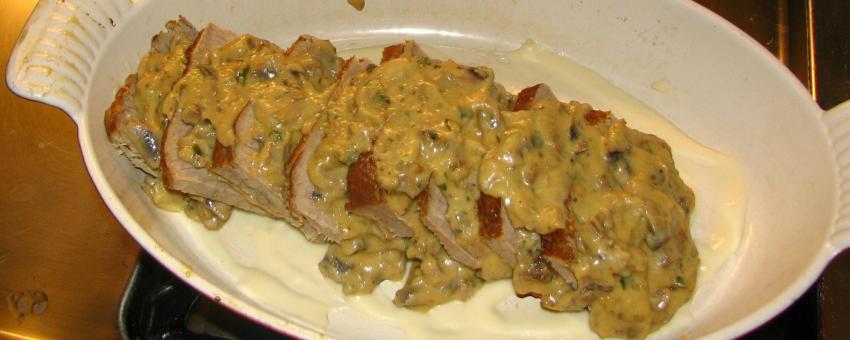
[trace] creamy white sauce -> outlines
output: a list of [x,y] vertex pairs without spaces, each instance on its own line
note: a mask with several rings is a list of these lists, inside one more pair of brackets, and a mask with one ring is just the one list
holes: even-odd
[[[174,233],[193,248],[186,252],[196,255],[195,263],[202,263],[205,272],[212,271],[216,281],[226,282],[248,300],[273,313],[289,317],[334,336],[359,339],[396,338],[420,339],[475,338],[503,339],[523,337],[532,338],[597,338],[588,326],[587,313],[553,313],[542,310],[534,298],[516,298],[509,280],[485,284],[470,300],[437,306],[425,314],[396,307],[392,302],[394,293],[403,282],[385,282],[369,296],[343,297],[339,285],[323,278],[317,267],[327,246],[308,243],[299,232],[286,226],[283,222],[235,211],[230,221],[220,231],[209,231],[179,214],[173,214]],[[668,338],[686,333],[692,316],[718,299],[729,279],[722,274],[735,262],[735,254],[743,229],[745,194],[742,173],[735,161],[692,140],[651,108],[612,85],[597,73],[529,42],[518,50],[505,53],[479,51],[455,48],[424,48],[431,57],[439,59],[451,58],[463,64],[489,66],[495,70],[496,80],[514,93],[527,86],[542,82],[550,85],[561,101],[578,100],[625,119],[630,127],[659,136],[671,145],[675,162],[682,178],[696,194],[696,207],[692,214],[691,231],[702,261],[696,294],[690,303],[681,308],[671,322],[649,336],[653,338]],[[381,47],[340,52],[343,57],[355,55],[380,61]]]

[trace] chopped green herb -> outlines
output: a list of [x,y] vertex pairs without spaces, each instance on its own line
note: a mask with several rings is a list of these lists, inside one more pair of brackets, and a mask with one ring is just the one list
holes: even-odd
[[425,57],[422,57],[418,58],[417,62],[419,65],[420,66],[427,66],[431,65],[431,61],[429,58]]
[[444,183],[438,185],[438,188],[443,191],[447,190],[447,185]]
[[278,131],[274,130],[272,131],[271,131],[269,135],[269,139],[272,141],[280,141],[282,138],[282,134]]
[[354,151],[356,150],[348,150],[345,155],[347,163],[350,163],[348,164],[355,162],[358,157],[358,154]]
[[460,108],[459,112],[459,116],[461,120],[464,120],[472,116],[472,112],[469,110],[464,108]]
[[195,155],[199,155],[199,156],[203,154],[203,153],[199,145],[195,144],[193,144],[192,148]]
[[249,73],[249,69],[246,65],[246,67],[241,70],[242,71],[237,72],[237,78],[240,84],[244,86],[246,84]]
[[534,148],[538,149],[544,146],[544,142],[541,136],[536,133],[533,133],[531,137],[531,141]]
[[185,200],[186,208],[189,209],[194,209],[196,203],[197,202],[189,197],[186,197]]
[[627,289],[631,286],[632,282],[632,277],[630,276],[621,276],[619,280],[623,289]]

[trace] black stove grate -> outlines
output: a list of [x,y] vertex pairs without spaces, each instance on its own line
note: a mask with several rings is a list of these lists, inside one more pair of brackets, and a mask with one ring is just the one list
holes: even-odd
[[291,339],[291,337],[277,333],[263,326],[251,321],[219,304],[200,293],[175,276],[145,252],[141,257],[126,289],[119,311],[119,325],[123,339],[140,340],[149,340],[160,339],[164,340],[181,339],[216,340],[263,339]]

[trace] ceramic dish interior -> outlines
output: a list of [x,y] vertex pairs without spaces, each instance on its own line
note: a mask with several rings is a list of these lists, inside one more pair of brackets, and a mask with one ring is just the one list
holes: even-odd
[[[397,329],[377,321],[361,322],[356,314],[327,314],[327,304],[347,304],[329,284],[326,294],[300,294],[298,286],[311,284],[317,273],[302,273],[295,267],[269,268],[251,265],[251,257],[285,257],[294,254],[316,264],[321,253],[304,242],[276,252],[251,251],[242,248],[275,249],[275,244],[255,244],[234,228],[226,228],[214,235],[183,218],[156,209],[139,188],[139,174],[106,142],[102,115],[124,77],[134,70],[150,39],[166,21],[182,14],[200,26],[212,21],[238,32],[252,33],[285,46],[302,32],[330,39],[341,49],[393,43],[411,38],[430,46],[461,47],[484,51],[504,51],[518,48],[526,39],[534,39],[543,48],[575,60],[654,109],[690,137],[738,162],[746,199],[739,241],[717,280],[696,290],[706,302],[693,312],[687,326],[659,331],[655,336],[734,337],[760,324],[790,304],[814,281],[834,254],[850,245],[850,151],[850,103],[823,112],[787,69],[746,35],[700,6],[684,1],[537,1],[530,3],[511,1],[397,1],[369,0],[363,12],[354,11],[344,0],[296,1],[271,0],[219,1],[110,0],[106,1],[42,1],[33,14],[12,55],[7,74],[10,88],[20,95],[60,107],[77,122],[81,147],[91,176],[104,200],[131,235],[151,254],[198,289],[230,307],[276,329],[301,336],[338,335],[370,337],[378,328],[364,329],[363,324],[385,327],[384,337],[398,336]],[[253,223],[251,233],[265,235],[267,240],[290,239],[296,234],[281,223],[241,215],[240,224]],[[227,260],[244,265],[231,271]],[[464,336],[492,336],[485,333],[460,333]],[[508,334],[535,336],[532,331]],[[247,275],[260,270],[270,275]]]

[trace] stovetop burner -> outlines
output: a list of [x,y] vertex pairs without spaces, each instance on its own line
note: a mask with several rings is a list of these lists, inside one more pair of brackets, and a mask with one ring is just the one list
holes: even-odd
[[[147,254],[143,254],[131,278],[120,306],[119,325],[124,339],[189,339],[212,340],[262,339],[292,339],[291,337],[277,333],[234,312],[201,294],[175,276]],[[815,288],[811,289],[789,308],[766,324],[746,335],[741,339],[809,339],[818,338],[818,308]]]
[[124,339],[188,339],[211,340],[265,339],[291,339],[291,337],[277,333],[232,311],[203,295],[175,276],[147,254],[143,254],[131,277],[121,303],[119,314],[119,328]]

